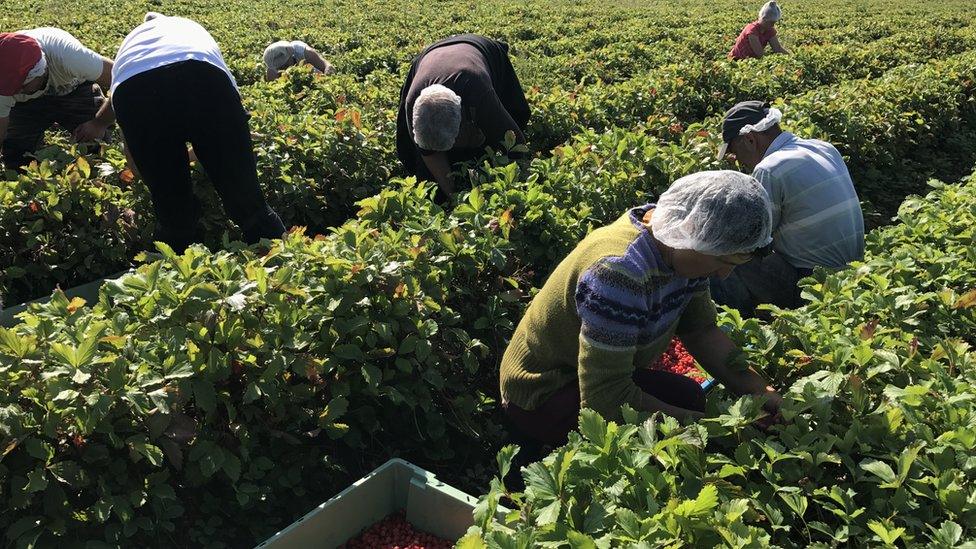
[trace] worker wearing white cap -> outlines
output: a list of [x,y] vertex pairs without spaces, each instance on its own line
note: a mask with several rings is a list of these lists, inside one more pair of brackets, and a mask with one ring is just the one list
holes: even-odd
[[263,58],[266,68],[266,79],[270,81],[279,78],[284,70],[300,63],[305,62],[312,66],[314,71],[323,74],[330,74],[334,72],[333,66],[321,56],[319,52],[304,42],[300,41],[278,41],[269,45],[264,51]]

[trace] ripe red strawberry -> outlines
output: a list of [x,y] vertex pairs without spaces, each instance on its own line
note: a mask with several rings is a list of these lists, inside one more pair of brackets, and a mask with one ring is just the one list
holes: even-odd
[[660,358],[651,365],[650,369],[654,370],[667,371],[686,376],[701,384],[706,378],[704,372],[698,367],[693,357],[685,348],[678,338],[673,338],[670,345]]
[[383,519],[365,530],[358,536],[341,545],[342,549],[376,548],[391,549],[447,549],[453,546],[451,542],[415,529],[410,523],[406,521],[404,513],[400,511]]

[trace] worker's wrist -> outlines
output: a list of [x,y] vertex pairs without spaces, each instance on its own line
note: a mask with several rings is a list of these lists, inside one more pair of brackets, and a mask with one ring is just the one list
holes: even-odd
[[747,389],[746,393],[757,396],[761,396],[771,392],[775,392],[775,390],[771,387],[766,379],[753,371],[750,371],[748,380],[747,381]]

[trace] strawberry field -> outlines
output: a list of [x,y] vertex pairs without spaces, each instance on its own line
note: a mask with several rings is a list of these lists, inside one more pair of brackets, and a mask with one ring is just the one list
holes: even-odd
[[[6,306],[54,294],[0,331],[0,538],[9,547],[253,546],[394,455],[409,459],[468,492],[483,496],[463,547],[701,547],[976,546],[976,177],[976,6],[960,0],[787,3],[779,33],[792,54],[732,63],[724,55],[757,6],[729,1],[391,3],[325,0],[299,5],[265,1],[139,2],[4,0],[2,31],[54,24],[109,57],[147,9],[193,17],[213,32],[238,82],[251,116],[261,185],[291,231],[287,238],[248,248],[239,244],[199,166],[194,171],[205,205],[206,243],[180,255],[151,242],[153,222],[148,190],[127,167],[118,141],[81,148],[54,131],[26,174],[7,172],[0,182],[0,295]],[[693,425],[628,412],[618,425],[585,410],[569,444],[521,471],[525,489],[504,485],[512,459],[497,402],[498,361],[528,301],[552,269],[588,231],[653,198],[680,176],[715,167],[722,112],[738,100],[768,98],[783,110],[786,130],[831,141],[845,154],[870,227],[865,260],[837,273],[817,272],[803,283],[806,307],[774,313],[769,323],[723,313],[722,322],[784,396],[787,424],[762,433],[752,425],[763,413],[754,401],[711,391],[708,418]],[[393,149],[397,98],[410,59],[433,39],[473,31],[506,40],[532,110],[526,159],[510,164],[501,150],[468,167],[473,190],[442,207],[429,200],[433,188],[404,177]],[[260,52],[276,39],[303,39],[330,59],[338,74],[323,78],[300,66],[275,82],[263,82]],[[97,301],[71,300],[58,291],[126,270],[128,274],[103,286]],[[677,348],[665,358],[696,375]]]

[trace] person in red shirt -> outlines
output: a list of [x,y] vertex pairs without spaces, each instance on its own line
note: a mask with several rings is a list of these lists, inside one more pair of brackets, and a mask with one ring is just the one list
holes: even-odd
[[40,145],[47,130],[56,124],[73,135],[77,142],[89,142],[103,138],[114,122],[114,112],[103,94],[112,84],[111,76],[113,61],[86,47],[68,32],[51,26],[0,34],[0,157],[8,169],[24,168],[31,160],[30,156]]
[[765,48],[768,44],[774,53],[786,54],[788,52],[780,43],[776,35],[775,23],[781,19],[781,10],[775,0],[772,0],[763,5],[760,11],[758,20],[748,24],[740,33],[733,48],[728,55],[730,59],[739,60],[755,57],[763,57]]

